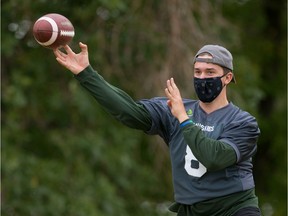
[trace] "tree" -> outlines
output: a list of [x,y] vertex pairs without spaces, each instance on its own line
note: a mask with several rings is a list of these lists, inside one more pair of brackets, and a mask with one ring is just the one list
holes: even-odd
[[[105,78],[126,91],[136,99],[158,95],[164,95],[163,86],[168,77],[174,76],[185,97],[194,97],[191,78],[192,70],[191,61],[195,52],[202,44],[209,43],[223,44],[231,50],[235,59],[237,85],[231,87],[231,99],[238,105],[256,115],[259,120],[263,136],[259,141],[259,151],[255,161],[257,189],[262,207],[269,202],[278,216],[286,212],[285,194],[286,182],[286,171],[283,165],[286,159],[286,122],[282,121],[286,115],[286,92],[278,88],[279,84],[286,87],[286,53],[285,20],[284,2],[275,6],[261,1],[192,1],[168,0],[164,3],[156,1],[127,0],[99,1],[24,1],[11,0],[2,3],[2,43],[2,99],[1,103],[2,125],[2,214],[10,215],[170,215],[166,210],[167,206],[173,199],[170,165],[166,147],[161,140],[155,137],[148,137],[139,131],[131,131],[115,121],[101,109],[87,93],[83,91],[69,73],[57,64],[51,51],[41,47],[35,42],[31,30],[34,21],[44,14],[52,12],[63,14],[71,20],[76,30],[76,35],[71,45],[76,51],[80,40],[89,44],[91,63]],[[269,171],[274,170],[272,179]],[[274,62],[279,62],[276,69]]]

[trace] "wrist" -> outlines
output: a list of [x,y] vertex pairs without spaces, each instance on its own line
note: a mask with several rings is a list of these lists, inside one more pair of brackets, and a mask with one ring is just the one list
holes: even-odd
[[71,69],[71,72],[75,75],[77,75],[86,69],[89,65],[90,64],[82,66],[81,66]]
[[185,115],[180,116],[179,115],[178,120],[180,124],[185,121],[188,120],[189,120],[189,118],[187,114],[185,112]]
[[180,123],[180,128],[186,127],[185,126],[190,124],[194,124],[194,122],[190,119],[189,118],[184,121]]

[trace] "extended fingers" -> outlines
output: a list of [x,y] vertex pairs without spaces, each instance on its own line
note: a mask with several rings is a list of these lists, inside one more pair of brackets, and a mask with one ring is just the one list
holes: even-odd
[[170,79],[166,81],[166,85],[165,92],[167,97],[170,98],[171,98],[171,94],[172,88]]
[[167,87],[165,89],[165,93],[169,100],[174,100],[175,96],[177,97],[177,94],[178,90],[173,78],[169,78],[171,79],[168,79],[166,83]]
[[88,52],[88,46],[85,44],[81,42],[79,42],[79,45],[81,49],[81,51],[85,53]]
[[171,78],[170,81],[170,83],[173,89],[178,89],[174,81],[174,78]]
[[174,78],[169,78],[171,79],[167,80],[167,88],[170,93],[171,94],[175,94],[176,93],[177,95],[178,91],[178,88],[175,83],[174,80]]
[[56,57],[56,59],[59,59],[63,61],[66,59],[67,55],[59,50],[60,49],[56,49],[52,51],[54,52],[54,54]]
[[69,46],[70,45],[65,45],[64,48],[68,55],[75,54]]
[[55,56],[58,57],[62,56],[61,55],[61,51],[58,50],[60,49],[54,49],[53,51]]
[[165,88],[165,93],[168,98],[171,99],[171,95],[168,89],[169,88]]

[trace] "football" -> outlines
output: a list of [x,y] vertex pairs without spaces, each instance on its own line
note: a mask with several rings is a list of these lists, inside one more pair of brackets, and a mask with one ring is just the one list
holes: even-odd
[[75,34],[73,25],[72,24],[69,19],[64,16],[60,14],[52,13],[45,15],[41,17],[34,23],[33,30],[33,35],[36,41],[41,45],[46,48],[53,49],[59,48],[69,43],[73,38]]

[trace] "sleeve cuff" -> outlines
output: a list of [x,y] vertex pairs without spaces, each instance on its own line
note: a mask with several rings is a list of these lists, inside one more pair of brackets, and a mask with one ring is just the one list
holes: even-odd
[[95,73],[95,72],[91,66],[90,64],[89,66],[88,66],[82,71],[76,75],[74,75],[74,79],[75,78],[80,82],[81,82],[85,81],[87,77],[88,77],[92,74]]
[[180,124],[180,128],[183,128],[187,125],[194,124],[194,122],[190,119],[188,119],[186,120],[181,123]]

